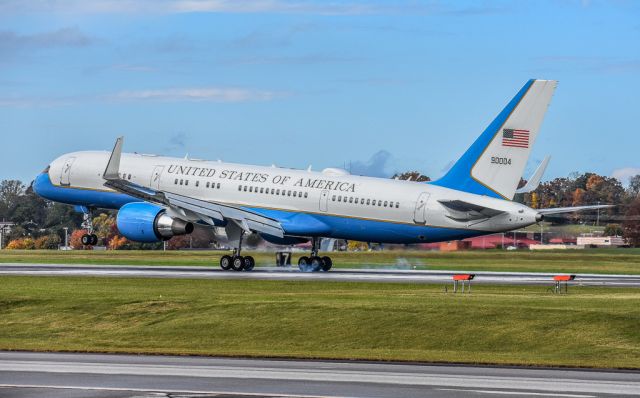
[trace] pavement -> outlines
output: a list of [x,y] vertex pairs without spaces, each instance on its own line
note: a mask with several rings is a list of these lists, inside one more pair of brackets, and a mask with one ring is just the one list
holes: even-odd
[[208,357],[192,357],[59,353],[0,352],[0,398],[31,397],[115,397],[314,397],[466,397],[517,396],[587,398],[591,397],[640,396],[640,372],[568,369],[551,369],[360,362],[293,360],[242,359]]
[[[177,278],[220,279],[290,280],[342,281],[355,282],[391,282],[414,283],[450,283],[453,274],[474,273],[476,276],[472,283],[527,285],[553,285],[553,273],[520,272],[484,272],[453,270],[443,270],[379,269],[333,269],[328,272],[319,272],[311,273],[298,271],[297,267],[257,267],[251,272],[242,272],[224,271],[217,267],[160,266],[148,265],[135,266],[74,264],[70,265],[15,263],[0,264],[0,275],[67,276],[126,277]],[[575,280],[569,284],[585,286],[633,287],[640,287],[640,275],[577,274]]]

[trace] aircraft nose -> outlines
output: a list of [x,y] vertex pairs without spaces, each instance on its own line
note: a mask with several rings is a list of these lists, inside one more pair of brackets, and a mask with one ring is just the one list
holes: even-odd
[[41,197],[45,197],[46,184],[49,179],[49,172],[50,166],[48,166],[39,174],[38,174],[32,183],[32,188],[35,193]]

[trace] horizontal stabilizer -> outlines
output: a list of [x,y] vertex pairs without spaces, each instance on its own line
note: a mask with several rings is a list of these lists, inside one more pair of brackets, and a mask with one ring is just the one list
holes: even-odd
[[531,192],[537,189],[545,172],[551,157],[547,155],[537,168],[534,173],[524,186],[516,190],[516,193],[526,193]]
[[448,212],[447,216],[452,219],[460,221],[466,221],[490,218],[503,213],[504,211],[486,207],[479,205],[459,200],[440,200],[439,202],[446,208]]
[[538,211],[539,214],[546,215],[566,213],[581,211],[601,209],[614,207],[614,205],[589,205],[585,206],[565,207],[554,208],[540,209]]

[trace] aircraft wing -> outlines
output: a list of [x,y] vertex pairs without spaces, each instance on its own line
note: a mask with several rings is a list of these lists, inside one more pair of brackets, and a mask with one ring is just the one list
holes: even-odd
[[601,209],[614,207],[614,205],[588,205],[586,206],[565,207],[553,208],[539,209],[537,213],[545,215],[556,214],[567,213],[579,211]]
[[114,190],[148,202],[168,207],[174,211],[186,215],[198,218],[209,225],[215,225],[215,221],[233,221],[241,228],[247,232],[253,231],[265,233],[277,237],[284,237],[284,231],[279,221],[247,210],[221,203],[207,201],[167,191],[156,190],[133,183],[120,177],[119,172],[120,159],[122,151],[123,137],[117,138],[117,140],[106,168],[103,177],[106,181],[104,185]]
[[531,192],[537,189],[540,183],[544,173],[545,172],[551,157],[550,156],[546,156],[537,168],[531,178],[527,182],[524,186],[516,190],[516,193],[526,193]]
[[451,218],[458,221],[466,221],[490,218],[503,213],[504,211],[483,206],[459,200],[438,200],[448,211],[447,217]]

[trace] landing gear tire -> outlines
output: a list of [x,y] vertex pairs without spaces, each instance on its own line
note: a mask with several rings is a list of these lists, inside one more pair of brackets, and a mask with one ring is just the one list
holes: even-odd
[[245,261],[244,257],[240,256],[235,256],[232,261],[232,269],[235,271],[241,271],[244,269],[245,265]]
[[220,260],[220,267],[223,268],[221,269],[226,271],[229,270],[232,266],[232,257],[228,255],[223,255]]
[[308,257],[304,256],[299,259],[298,264],[300,271],[305,272],[310,272],[312,271],[311,266],[311,261]]
[[248,272],[253,270],[253,269],[255,266],[255,261],[253,257],[251,256],[245,256],[244,259],[244,266],[243,270]]
[[92,246],[97,244],[98,243],[98,239],[97,235],[93,234],[85,234],[81,237],[81,241],[82,245],[87,246]]
[[322,259],[322,271],[329,271],[332,267],[332,260],[331,258],[327,256],[323,256]]
[[323,260],[321,257],[317,256],[312,256],[311,259],[310,265],[311,269],[312,272],[316,272],[320,271],[323,267]]

